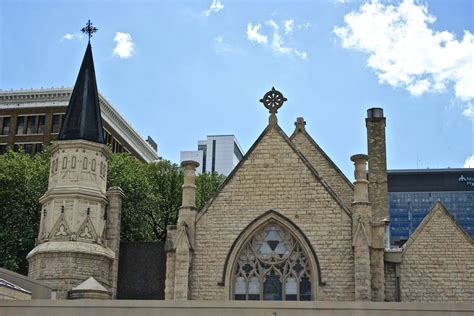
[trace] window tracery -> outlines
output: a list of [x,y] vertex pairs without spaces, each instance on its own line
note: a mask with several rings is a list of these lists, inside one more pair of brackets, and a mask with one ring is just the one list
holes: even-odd
[[257,231],[243,246],[238,254],[234,268],[233,279],[233,300],[295,300],[305,301],[313,299],[312,286],[311,264],[305,251],[299,243],[286,228],[272,221]]

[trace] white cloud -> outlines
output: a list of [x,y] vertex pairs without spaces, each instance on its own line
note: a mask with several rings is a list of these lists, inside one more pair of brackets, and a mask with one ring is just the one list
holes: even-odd
[[78,39],[82,39],[82,34],[76,33],[77,34],[66,33],[62,38],[62,40],[69,40]]
[[126,58],[130,58],[132,55],[134,50],[133,46],[134,46],[131,35],[128,33],[117,32],[114,38],[114,42],[116,42],[116,45],[113,51],[113,54],[118,56],[118,57],[126,59]]
[[271,46],[273,50],[283,54],[288,54],[292,52],[292,48],[283,46],[283,41],[278,33],[274,33],[272,42]]
[[448,84],[454,84],[454,92],[457,98],[463,101],[468,101],[474,98],[474,35],[468,31],[464,32],[462,40],[457,40],[454,34],[446,31],[441,32],[432,30],[429,26],[437,19],[430,15],[426,6],[416,3],[412,0],[405,0],[398,5],[386,5],[376,1],[363,4],[358,11],[349,13],[344,18],[346,26],[334,28],[334,32],[340,39],[343,47],[360,51],[369,55],[367,62],[368,66],[375,70],[381,83],[387,83],[392,86],[406,88],[412,95],[419,96],[426,92],[444,92]]
[[469,118],[474,122],[474,106],[469,102],[466,106],[463,111],[463,115],[467,116]]
[[257,25],[253,26],[252,23],[248,23],[247,28],[247,33],[246,31],[247,37],[250,41],[254,41],[260,44],[266,44],[268,40],[267,36],[263,35],[260,33],[261,25],[259,22]]
[[210,6],[209,9],[204,11],[204,15],[208,16],[213,13],[216,13],[220,11],[224,8],[224,5],[218,0],[213,0],[213,1]]
[[274,21],[273,20],[269,20],[266,22],[264,23],[272,27],[276,30],[280,29],[279,28],[278,24]]
[[294,24],[294,20],[290,19],[291,20],[285,20],[284,23],[285,34],[287,35],[292,33],[293,32]]
[[474,155],[471,156],[466,158],[464,165],[464,168],[474,168]]
[[215,50],[216,53],[227,53],[232,51],[231,46],[226,43],[225,44],[224,38],[223,36],[219,36],[214,38],[214,42]]
[[307,53],[305,52],[301,52],[296,49],[293,49],[293,51],[297,57],[298,57],[303,60],[307,59]]
[[300,29],[306,29],[310,27],[311,27],[311,23],[310,22],[306,22],[302,24],[300,24],[297,26],[299,30]]
[[[288,55],[293,55],[303,60],[307,59],[308,57],[307,53],[285,45],[284,42],[286,36],[291,36],[295,28],[294,19],[284,20],[281,24],[280,22],[281,28],[274,20],[270,19],[264,23],[273,29],[273,34],[265,35],[262,31],[262,25],[259,23],[253,26],[252,23],[248,23],[247,28],[247,36],[248,40],[252,41],[270,48],[275,52],[279,54]],[[309,23],[305,23],[305,24],[297,26],[297,29],[308,28],[311,25]],[[268,38],[272,36],[272,40],[269,44]]]

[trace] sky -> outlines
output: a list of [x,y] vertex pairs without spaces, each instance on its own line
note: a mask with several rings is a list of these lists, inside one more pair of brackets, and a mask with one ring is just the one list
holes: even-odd
[[382,107],[387,118],[387,163],[389,169],[474,167],[474,0],[396,1],[313,0],[253,1],[208,0],[204,1],[91,1],[1,0],[0,5],[0,90],[74,86],[88,38],[79,32],[89,18],[99,30],[91,40],[99,90],[144,138],[149,135],[158,143],[159,156],[178,163],[180,150],[197,150],[197,141],[216,134],[234,134],[246,152],[268,124],[268,112],[258,100],[274,86],[289,100],[278,110],[278,123],[289,136],[293,131],[296,117],[305,117],[307,131],[351,180],[354,168],[349,158],[354,154],[367,152],[365,118],[367,108]]

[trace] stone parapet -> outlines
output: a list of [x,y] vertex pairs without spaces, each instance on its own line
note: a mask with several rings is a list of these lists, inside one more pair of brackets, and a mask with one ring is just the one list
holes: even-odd
[[269,301],[182,301],[132,300],[105,300],[99,301],[77,300],[48,300],[10,301],[0,301],[0,308],[3,316],[22,316],[26,315],[49,316],[69,315],[73,310],[75,315],[121,315],[125,316],[129,315],[138,316],[152,315],[169,316],[185,315],[227,316],[246,315],[250,316],[275,315],[280,316],[287,315],[298,316],[331,315],[347,316],[358,315],[378,316],[383,315],[392,315],[409,316],[413,315],[428,316],[465,316],[474,314],[474,306],[470,303],[393,303],[371,302],[335,302],[319,301],[315,302]]

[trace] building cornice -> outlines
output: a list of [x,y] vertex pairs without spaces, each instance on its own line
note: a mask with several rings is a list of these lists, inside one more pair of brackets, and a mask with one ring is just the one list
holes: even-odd
[[[70,97],[72,92],[72,88],[52,88],[49,89],[10,90],[12,91],[0,90],[0,109],[5,108],[17,108],[67,106]],[[154,150],[136,131],[103,95],[99,91],[99,100],[104,121],[114,129],[123,139],[127,141],[142,158],[147,162],[152,162],[159,159],[158,155]],[[53,102],[45,104],[48,100]]]

